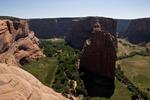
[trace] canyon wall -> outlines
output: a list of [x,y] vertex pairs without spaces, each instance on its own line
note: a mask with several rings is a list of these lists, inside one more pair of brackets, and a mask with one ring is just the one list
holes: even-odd
[[62,37],[66,36],[67,33],[71,30],[72,24],[72,20],[76,18],[48,18],[46,19],[30,19],[29,21],[29,25],[30,29],[34,31],[35,32],[37,37],[40,38],[47,38],[58,37]]
[[[73,46],[73,47],[81,49],[83,46],[84,41],[89,37],[89,34],[92,29],[92,25],[93,21],[96,17],[73,17],[75,18],[56,18],[34,19],[30,19],[29,21],[29,25],[30,29],[37,33],[36,34],[36,36],[39,38],[47,38],[58,37],[65,38],[69,45]],[[113,25],[117,23],[115,23],[109,18],[97,17],[101,21],[103,25],[102,24],[103,29],[114,34],[115,34],[116,30]]]
[[127,29],[129,25],[131,20],[127,19],[117,19],[117,33],[118,37],[122,37],[120,38],[125,37],[123,36]]
[[66,42],[70,45],[75,48],[82,49],[82,48],[84,44],[85,40],[89,38],[91,34],[91,30],[92,31],[95,20],[95,19],[99,20],[99,21],[101,24],[102,29],[105,31],[109,32],[116,37],[116,24],[117,24],[115,20],[109,18],[97,17],[90,17],[82,19],[78,20],[75,20],[72,26],[72,29],[66,37]]
[[150,18],[142,18],[144,19],[139,19],[131,20],[130,24],[129,24],[128,28],[125,33],[124,36],[128,38],[129,42],[133,43],[137,43],[135,44],[140,43],[146,42],[144,43],[146,43],[150,41]]
[[[56,18],[38,19],[30,19],[29,22],[30,29],[31,29],[36,32],[36,36],[39,38],[43,38],[60,37],[66,37],[67,42],[74,47],[82,49],[81,48],[86,38],[87,40],[89,34],[88,34],[91,30],[91,20],[96,17],[75,17],[73,18]],[[135,43],[148,42],[150,39],[149,32],[150,22],[149,18],[144,18],[140,19],[131,19],[127,20],[121,19],[116,19],[117,23],[114,24],[117,24],[116,31],[117,32],[119,37],[126,38],[128,38],[130,42]],[[108,31],[114,31],[110,29],[115,29],[109,27],[113,26],[113,22],[109,22],[105,21],[110,18],[106,18],[98,17],[96,18],[103,19],[104,22],[106,22],[102,27]],[[77,45],[81,43],[82,44],[81,46]],[[74,38],[72,38],[72,36],[77,36]],[[81,42],[77,41],[78,38]]]

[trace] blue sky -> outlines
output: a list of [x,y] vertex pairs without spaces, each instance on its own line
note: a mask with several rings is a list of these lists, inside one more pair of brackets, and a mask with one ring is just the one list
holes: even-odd
[[150,0],[1,0],[0,3],[0,16],[12,16],[24,18],[45,18],[64,17],[75,17],[94,16],[99,16],[116,18],[131,19],[135,18],[150,17]]

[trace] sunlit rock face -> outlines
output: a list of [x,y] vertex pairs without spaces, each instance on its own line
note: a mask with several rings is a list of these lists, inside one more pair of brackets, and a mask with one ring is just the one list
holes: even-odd
[[79,71],[80,71],[82,75],[82,71],[84,74],[83,76],[81,75],[85,84],[86,90],[87,88],[88,95],[95,96],[109,97],[113,94],[114,88],[114,78],[115,70],[116,52],[116,47],[117,47],[116,43],[116,39],[115,35],[111,33],[104,30],[103,29],[99,21],[100,20],[96,20],[93,26],[93,30],[91,31],[91,35],[89,39],[87,40],[86,41],[82,50],[80,58],[80,67]]
[[50,88],[44,85],[32,75],[29,73],[20,68],[19,65],[25,60],[39,59],[39,58],[44,56],[40,49],[38,45],[38,39],[34,36],[34,32],[30,31],[28,27],[27,21],[23,20],[13,20],[15,21],[7,20],[0,20],[0,100],[67,100],[66,98],[59,93],[56,92]]
[[59,93],[57,93],[53,90],[52,89],[45,86],[38,80],[32,75],[29,73],[16,66],[12,66],[7,64],[1,63],[0,64],[0,100],[68,100]]
[[127,30],[124,35],[127,39],[128,37],[128,40],[132,43],[138,44],[139,43],[144,43],[142,42],[146,43],[150,41],[150,18],[142,18],[144,19],[139,19],[131,20]]
[[39,39],[35,37],[34,32],[30,31],[28,25],[27,21],[25,20],[0,20],[0,60],[1,62],[6,63],[12,65],[17,65],[23,62],[23,60],[28,60],[37,59],[44,56],[40,49],[38,45]]

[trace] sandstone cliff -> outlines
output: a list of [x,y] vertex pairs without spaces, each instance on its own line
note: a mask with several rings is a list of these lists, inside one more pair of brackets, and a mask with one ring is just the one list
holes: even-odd
[[105,76],[103,77],[113,78],[114,76],[115,65],[116,55],[116,50],[117,46],[116,41],[116,37],[111,33],[107,32],[101,29],[103,29],[100,24],[98,23],[100,22],[96,22],[90,37],[85,43],[81,53],[80,62],[80,69],[82,69],[90,73],[92,73],[99,76]]
[[89,38],[91,34],[91,30],[92,31],[95,19],[98,19],[101,24],[103,30],[109,32],[113,35],[115,36],[116,32],[116,21],[113,20],[113,19],[98,17],[99,18],[93,17],[89,17],[87,18],[78,20],[74,20],[74,25],[73,23],[72,29],[68,35],[67,34],[66,39],[67,43],[73,47],[80,49],[82,49],[83,45],[85,41],[85,40]]
[[38,45],[38,38],[35,37],[34,32],[30,31],[28,25],[27,21],[23,20],[13,20],[15,21],[7,20],[0,20],[0,62],[12,65],[17,65],[21,63],[23,63],[23,61],[28,60],[37,59],[43,56],[44,56],[40,49]]
[[131,20],[131,21],[127,30],[124,35],[124,36],[128,38],[128,40],[132,43],[140,43],[145,42],[146,43],[150,41],[150,18],[142,18],[144,19],[139,19]]
[[[105,31],[108,29],[104,29],[103,24],[105,22],[97,21],[96,21],[91,32],[90,38],[87,40],[86,41],[82,50],[80,57],[80,65],[79,70],[81,74],[81,78],[83,79],[85,86],[85,87],[87,90],[88,95],[91,96],[97,97],[98,96],[103,97],[107,97],[107,98],[111,97],[114,91],[114,80],[115,68],[116,54],[116,50],[117,46],[116,41],[115,32],[113,31],[111,32]],[[112,28],[112,26],[109,27],[113,29],[114,27],[115,29],[115,24]],[[100,23],[102,23],[102,27],[101,24]],[[110,24],[111,26],[111,23]]]
[[38,39],[34,36],[34,32],[33,32],[29,30],[27,21],[23,20],[0,20],[0,100],[68,100],[60,94],[51,89],[44,85],[32,75],[29,73],[23,70],[19,67],[18,66],[28,60],[37,59],[44,56],[40,49],[38,45]]

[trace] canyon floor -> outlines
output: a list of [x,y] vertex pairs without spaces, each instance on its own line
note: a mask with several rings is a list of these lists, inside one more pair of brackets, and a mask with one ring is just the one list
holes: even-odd
[[[80,51],[74,49],[67,45],[63,39],[43,39],[45,40],[40,40],[41,42],[41,47],[47,56],[46,58],[42,58],[37,61],[33,61],[23,65],[25,66],[22,68],[31,73],[37,78],[44,84],[55,89],[56,91],[60,92],[66,96],[66,97],[77,96],[77,98],[82,99],[99,100],[132,100],[136,94],[132,91],[132,86],[130,89],[128,85],[122,82],[126,79],[121,78],[123,81],[118,80],[116,76],[115,83],[115,91],[112,97],[110,98],[104,98],[96,97],[92,98],[88,97],[83,97],[82,95],[84,92],[84,88],[82,87],[82,83],[80,80],[79,74],[77,70],[78,64],[79,55]],[[119,66],[125,77],[132,83],[134,87],[138,88],[139,93],[143,99],[144,98],[149,99],[150,97],[150,85],[149,87],[150,81],[150,53],[146,51],[146,48],[141,46],[131,44],[124,39],[118,39],[118,46],[116,68],[117,70],[118,66]],[[74,80],[77,82],[77,86],[75,90],[70,90],[72,89],[68,83],[70,80]],[[74,91],[78,92],[79,93],[74,93]]]

